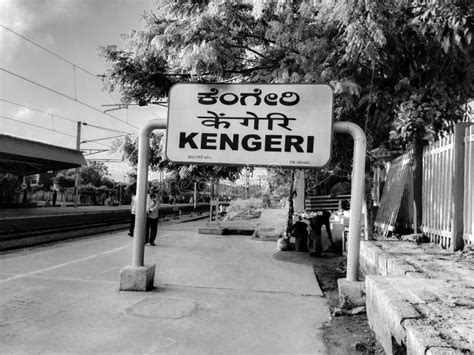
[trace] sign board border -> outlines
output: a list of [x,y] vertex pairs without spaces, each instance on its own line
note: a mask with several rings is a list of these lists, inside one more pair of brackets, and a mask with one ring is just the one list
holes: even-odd
[[[263,83],[259,82],[255,83],[248,83],[244,82],[238,83],[220,83],[185,82],[173,84],[169,90],[168,97],[167,123],[166,136],[165,156],[167,160],[174,163],[186,165],[213,166],[221,166],[262,167],[271,168],[275,167],[293,169],[321,169],[327,167],[332,159],[334,124],[334,89],[328,84],[306,83]],[[235,86],[244,85],[281,86],[285,85],[302,86],[324,86],[329,88],[331,92],[331,107],[330,130],[329,155],[327,161],[323,164],[315,166],[311,165],[303,165],[293,164],[289,165],[283,164],[251,164],[225,163],[208,161],[210,162],[197,162],[174,160],[169,159],[168,154],[168,141],[170,116],[171,104],[171,92],[175,87],[181,85],[218,85]]]

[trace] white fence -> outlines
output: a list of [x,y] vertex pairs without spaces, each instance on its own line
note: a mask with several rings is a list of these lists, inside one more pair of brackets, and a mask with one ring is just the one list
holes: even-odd
[[431,241],[444,247],[456,250],[467,244],[474,244],[473,229],[474,159],[474,125],[467,123],[457,125],[455,133],[425,147],[423,154],[422,221],[422,232],[429,236]]
[[422,222],[422,229],[425,234],[429,236],[432,242],[441,244],[444,247],[450,247],[453,234],[453,216],[454,204],[452,191],[454,167],[454,153],[453,134],[439,141],[435,142],[424,149],[423,156],[423,164],[422,213],[423,217]]

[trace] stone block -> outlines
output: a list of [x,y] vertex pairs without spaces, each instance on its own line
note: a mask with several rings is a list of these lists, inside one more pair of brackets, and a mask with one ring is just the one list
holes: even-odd
[[411,319],[417,319],[421,317],[421,316],[416,310],[409,302],[397,300],[391,300],[388,304],[386,311],[386,317],[388,324],[390,328],[390,332],[399,345],[406,343],[406,331],[403,325],[406,320]]
[[459,350],[447,347],[434,347],[427,349],[427,350],[425,354],[428,355],[459,355],[466,354],[466,353]]
[[119,290],[124,291],[150,291],[153,287],[155,271],[155,265],[154,265],[136,266],[128,266],[122,269],[120,273],[120,285]]
[[346,279],[337,279],[338,283],[339,294],[340,306],[341,308],[348,309],[361,306],[365,306],[366,302],[365,281],[350,281]]
[[439,347],[449,349],[450,347],[442,338],[439,333],[433,327],[425,325],[422,320],[406,320],[404,324],[406,331],[407,340],[406,341],[407,353],[412,354],[426,354],[428,349],[435,347]]
[[427,274],[425,272],[415,271],[409,271],[404,275],[411,278],[420,278],[427,279],[429,278]]
[[414,267],[406,263],[404,260],[396,258],[390,258],[388,259],[387,270],[387,274],[391,276],[404,276],[409,272],[413,272],[417,271]]
[[376,335],[376,337],[385,350],[386,354],[391,354],[396,353],[395,348],[402,346],[406,337],[405,330],[402,323],[406,318],[415,318],[420,316],[415,309],[405,300],[404,296],[393,287],[387,277],[372,275],[366,276],[366,306],[369,325]]

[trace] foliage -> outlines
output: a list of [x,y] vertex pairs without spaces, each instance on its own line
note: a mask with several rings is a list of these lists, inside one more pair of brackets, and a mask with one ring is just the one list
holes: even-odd
[[[103,162],[91,161],[87,167],[80,168],[81,185],[91,185],[97,187],[104,185],[108,187],[113,187],[113,182],[110,178],[110,174],[107,166]],[[71,174],[74,170],[70,171]]]
[[44,191],[49,191],[52,185],[53,185],[54,175],[51,173],[41,173],[43,174],[39,174],[39,178],[38,185],[41,186]]
[[[118,151],[122,153],[122,160],[127,162],[131,166],[136,167],[138,164],[138,136],[127,136],[116,139],[114,142],[112,151],[116,152]],[[164,151],[164,144],[163,146],[164,136],[162,132],[157,133],[156,131],[151,133],[150,138],[149,153],[148,151],[149,161],[149,167],[151,171],[157,171],[164,166],[159,164],[163,163]]]
[[226,209],[226,219],[229,220],[245,219],[256,218],[260,217],[261,212],[264,206],[262,200],[253,198],[248,199],[239,199],[231,201],[230,204]]
[[1,173],[0,176],[0,202],[10,202],[14,201],[15,196],[14,195],[16,190],[17,190],[20,183],[17,176],[14,175],[9,173]]
[[81,185],[78,190],[79,192],[79,194],[85,195],[96,196],[97,192],[97,187],[89,183],[90,184]]
[[70,188],[75,186],[75,180],[74,176],[67,176],[63,173],[65,172],[59,172],[54,179],[56,183],[59,187],[60,191],[64,191],[65,188]]
[[[367,134],[368,151],[385,143],[404,147],[417,139],[432,139],[438,134],[449,131],[464,115],[463,105],[474,96],[473,75],[473,3],[464,1],[442,2],[424,2],[360,0],[336,1],[328,5],[305,1],[267,1],[231,2],[203,1],[195,2],[179,0],[175,1],[158,1],[155,12],[144,13],[144,31],[132,31],[124,37],[127,42],[126,47],[104,46],[100,52],[111,65],[105,79],[107,89],[120,91],[124,102],[134,102],[140,105],[151,104],[167,96],[168,90],[175,83],[190,82],[326,83],[332,86],[335,94],[334,121],[355,121]],[[352,156],[352,141],[335,134],[331,162],[324,170],[327,176],[350,175]],[[182,175],[193,173],[210,176],[201,172],[200,168],[184,168],[170,164],[169,167]],[[221,168],[209,167],[207,173],[219,173]],[[282,176],[288,176],[288,171],[280,170]],[[320,182],[326,177],[318,176]]]

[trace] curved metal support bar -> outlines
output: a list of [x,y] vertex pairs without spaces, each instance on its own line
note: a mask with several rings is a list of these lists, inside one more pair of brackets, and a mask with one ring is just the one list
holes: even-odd
[[155,129],[167,129],[167,119],[154,119],[146,122],[144,126],[140,129],[139,136],[138,156],[137,179],[137,189],[136,193],[137,199],[135,218],[134,240],[133,249],[133,256],[132,267],[144,266],[144,249],[146,222],[146,208],[148,177],[148,162],[149,140],[150,134]]
[[353,167],[351,189],[351,203],[349,227],[347,265],[346,278],[350,281],[357,281],[359,265],[360,241],[361,233],[362,206],[364,198],[365,172],[366,146],[366,136],[363,130],[357,124],[350,122],[334,122],[334,132],[350,134],[354,140]]

